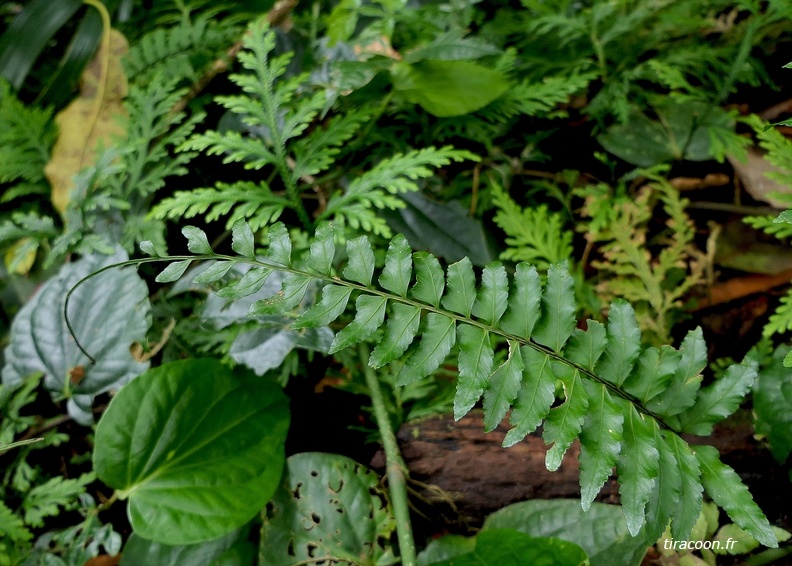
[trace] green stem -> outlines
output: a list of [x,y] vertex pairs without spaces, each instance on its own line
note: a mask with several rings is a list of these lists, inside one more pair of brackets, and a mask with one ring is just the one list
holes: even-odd
[[367,386],[371,396],[375,419],[377,423],[382,440],[385,453],[389,493],[396,521],[396,525],[400,554],[403,566],[415,566],[416,562],[415,547],[409,513],[406,486],[408,472],[400,453],[395,435],[391,427],[379,382],[373,369],[368,365],[369,349],[365,344],[361,344],[359,348]]

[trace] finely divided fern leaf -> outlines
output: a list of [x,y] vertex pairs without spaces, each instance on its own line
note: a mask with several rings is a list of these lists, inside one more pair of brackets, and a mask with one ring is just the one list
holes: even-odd
[[[614,303],[607,326],[589,320],[586,330],[576,328],[573,280],[563,265],[551,266],[543,289],[535,268],[519,263],[510,288],[504,268],[493,263],[482,271],[480,287],[470,262],[462,260],[444,271],[437,259],[423,251],[411,254],[403,235],[393,238],[378,279],[366,237],[347,241],[347,263],[342,277],[336,276],[333,231],[327,224],[320,227],[304,263],[293,263],[283,250],[289,247],[286,229],[278,223],[270,228],[271,254],[278,262],[263,262],[244,257],[216,255],[217,260],[255,263],[262,271],[279,270],[287,272],[281,292],[252,306],[252,312],[287,312],[299,303],[312,279],[326,283],[321,300],[296,320],[299,327],[331,324],[354,302],[355,319],[335,336],[334,351],[355,344],[384,326],[384,332],[368,362],[375,369],[397,359],[401,368],[396,382],[406,385],[433,373],[452,351],[458,351],[459,378],[454,413],[459,419],[483,396],[485,427],[492,430],[511,409],[511,429],[503,444],[514,444],[544,421],[543,439],[551,446],[547,455],[547,469],[557,469],[573,440],[580,439],[582,506],[587,508],[615,467],[618,471],[625,515],[630,532],[635,534],[645,527],[655,540],[671,520],[673,538],[686,539],[698,517],[704,489],[744,529],[766,546],[778,546],[773,530],[732,469],[720,462],[713,447],[688,445],[680,433],[708,434],[714,424],[734,411],[756,376],[756,366],[749,361],[732,366],[721,378],[700,390],[701,373],[706,361],[700,330],[690,332],[679,351],[670,347],[641,349],[640,335],[631,305],[622,301]],[[493,339],[508,343],[508,358],[496,367],[493,362]],[[563,401],[553,407],[555,382],[563,384]],[[694,398],[680,410],[673,402],[681,392]],[[207,251],[194,229],[187,232],[195,248]]]

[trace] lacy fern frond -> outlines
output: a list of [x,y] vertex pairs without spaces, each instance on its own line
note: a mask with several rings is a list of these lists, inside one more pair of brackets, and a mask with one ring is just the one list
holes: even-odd
[[157,73],[177,81],[194,80],[203,67],[213,60],[233,43],[240,33],[240,28],[213,19],[205,13],[193,21],[187,18],[180,18],[180,23],[170,28],[158,27],[153,31],[146,34],[132,47],[124,60],[124,67],[131,83],[141,85],[150,84]]
[[792,331],[792,289],[790,289],[784,297],[782,297],[779,305],[769,319],[763,330],[763,336],[769,337],[775,334],[781,334]]
[[[709,435],[714,425],[736,409],[758,374],[753,359],[732,366],[709,386],[701,387],[707,352],[700,329],[690,332],[678,350],[670,346],[644,348],[633,308],[624,300],[613,301],[607,325],[588,320],[586,331],[577,326],[573,279],[563,264],[550,266],[544,285],[535,267],[520,262],[511,278],[497,261],[485,267],[478,277],[467,257],[443,269],[435,257],[425,252],[413,253],[403,234],[391,239],[383,269],[376,274],[374,250],[365,236],[346,241],[347,260],[343,268],[336,268],[334,231],[327,223],[319,226],[304,262],[292,261],[292,245],[286,227],[279,222],[269,228],[268,260],[256,261],[251,228],[242,222],[233,226],[233,249],[239,256],[214,255],[202,230],[185,227],[189,250],[198,255],[177,257],[157,278],[161,283],[179,279],[192,260],[216,260],[207,271],[225,273],[223,262],[248,262],[255,266],[239,281],[217,293],[234,300],[257,292],[274,270],[285,272],[280,292],[251,306],[251,314],[284,314],[299,304],[312,280],[325,284],[319,302],[296,318],[293,328],[320,327],[334,322],[354,303],[354,320],[336,334],[330,349],[331,354],[368,339],[380,328],[385,329],[369,359],[369,366],[377,369],[397,360],[396,385],[413,384],[436,371],[451,352],[457,352],[458,377],[454,417],[461,418],[482,397],[486,430],[493,430],[510,411],[511,428],[503,444],[514,445],[543,423],[543,439],[551,445],[545,461],[549,470],[557,469],[573,440],[580,438],[582,507],[586,510],[614,468],[618,471],[623,509],[630,532],[636,536],[643,528],[647,540],[656,540],[670,521],[673,538],[686,539],[699,515],[704,490],[745,530],[766,546],[777,547],[777,540],[766,519],[732,469],[720,462],[715,448],[687,444],[681,433]],[[499,366],[494,364],[494,340],[508,345],[508,356]],[[564,401],[554,407],[556,382],[563,384]]]
[[[590,228],[585,237],[590,241],[599,244],[603,259],[591,262],[603,276],[598,288],[604,298],[624,297],[635,306],[641,328],[648,333],[650,341],[662,344],[670,341],[670,330],[681,310],[683,297],[702,281],[704,276],[704,263],[700,253],[693,245],[695,233],[693,224],[685,212],[686,200],[680,198],[678,192],[666,183],[659,181],[641,188],[633,201],[621,201],[609,210],[609,223],[598,222],[596,231]],[[648,224],[659,200],[667,217],[667,230],[658,243],[662,246],[660,252],[653,256],[647,246]],[[592,217],[603,202],[600,191],[589,192],[583,211],[584,216]]]
[[498,209],[493,221],[508,235],[505,241],[508,247],[499,257],[504,260],[529,262],[533,264],[544,273],[551,264],[558,264],[572,256],[572,232],[564,229],[564,219],[562,214],[549,211],[546,205],[533,208],[520,208],[500,186],[494,184],[492,193],[493,205]]
[[765,216],[747,216],[743,218],[743,222],[758,230],[781,239],[792,237],[792,224],[784,222],[775,222],[775,216],[767,215]]

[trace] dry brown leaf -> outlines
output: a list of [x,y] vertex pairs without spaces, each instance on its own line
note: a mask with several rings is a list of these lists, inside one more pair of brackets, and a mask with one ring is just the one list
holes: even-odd
[[773,192],[790,193],[789,187],[767,177],[766,174],[772,172],[781,172],[781,170],[770,163],[765,157],[766,152],[757,148],[748,148],[746,163],[728,156],[728,158],[748,193],[756,200],[769,203],[772,207],[783,209],[788,207],[783,203],[769,196]]
[[99,144],[106,149],[127,131],[122,119],[126,116],[122,101],[127,93],[127,80],[120,60],[128,51],[127,39],[118,31],[112,28],[103,40],[96,56],[83,72],[80,81],[80,95],[55,117],[59,130],[59,137],[54,147],[51,159],[45,168],[45,173],[52,187],[52,203],[61,214],[65,211],[73,186],[73,176],[85,167],[94,164]]

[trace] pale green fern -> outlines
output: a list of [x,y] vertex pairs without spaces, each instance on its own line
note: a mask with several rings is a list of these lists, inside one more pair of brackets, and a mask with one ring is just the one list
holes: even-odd
[[[656,540],[670,522],[674,539],[687,539],[701,509],[703,490],[736,522],[764,545],[778,546],[769,524],[734,471],[721,462],[715,447],[687,444],[681,434],[709,435],[716,424],[736,409],[756,378],[756,364],[751,359],[730,367],[714,383],[701,388],[707,353],[700,328],[689,333],[678,350],[670,346],[644,348],[632,306],[620,299],[612,304],[607,325],[589,320],[585,331],[577,326],[573,279],[564,266],[550,266],[544,286],[535,267],[521,262],[510,279],[501,263],[491,263],[477,276],[467,257],[444,270],[432,254],[413,252],[401,234],[391,240],[383,268],[375,279],[375,251],[365,236],[346,241],[346,266],[336,270],[334,232],[327,223],[319,226],[304,262],[292,262],[292,245],[286,227],[279,222],[270,227],[266,262],[256,259],[251,228],[241,221],[233,227],[233,256],[214,254],[202,230],[190,226],[183,230],[193,256],[151,259],[173,261],[158,277],[159,282],[175,281],[195,260],[215,260],[199,278],[203,281],[220,280],[234,262],[245,261],[255,266],[241,279],[219,292],[231,300],[257,292],[274,270],[286,272],[280,292],[251,306],[251,314],[287,313],[300,303],[311,281],[324,282],[321,300],[294,321],[294,328],[323,327],[335,321],[354,303],[354,320],[336,334],[329,351],[336,352],[372,337],[378,329],[385,328],[368,362],[374,369],[399,360],[396,385],[413,384],[437,370],[449,354],[456,351],[459,376],[454,404],[455,418],[463,417],[482,397],[486,430],[493,430],[510,411],[511,429],[503,442],[509,447],[543,424],[543,439],[551,445],[545,461],[549,470],[556,470],[574,439],[581,439],[580,472],[582,508],[587,509],[615,466],[619,476],[621,500],[628,528],[634,536],[643,530],[648,541]],[[508,344],[508,357],[495,368],[493,340]],[[563,385],[564,401],[554,407],[556,382]]]
[[[373,116],[374,109],[365,108],[344,112],[320,123],[315,123],[326,104],[323,92],[307,93],[308,75],[304,74],[289,78],[284,77],[292,54],[273,56],[276,35],[262,22],[253,26],[244,41],[245,50],[240,53],[239,60],[248,73],[231,75],[231,79],[245,94],[217,97],[216,101],[240,118],[244,131],[211,131],[195,136],[182,145],[182,149],[203,151],[210,155],[223,155],[223,163],[240,162],[248,169],[268,171],[268,180],[263,179],[255,183],[243,181],[190,191],[179,191],[153,208],[152,217],[174,219],[204,214],[209,221],[225,216],[229,227],[239,219],[247,219],[256,229],[280,217],[284,210],[292,209],[307,229],[314,225],[305,207],[303,195],[308,191],[325,195],[328,190],[315,179],[317,175],[336,177],[331,171],[344,147]],[[397,194],[418,189],[417,180],[431,176],[433,168],[464,159],[477,159],[471,153],[447,148],[426,148],[396,155],[355,176],[343,191],[333,190],[324,206],[313,212],[316,218],[388,236],[391,231],[376,209],[395,209],[405,206]],[[271,182],[277,176],[282,184],[276,186]]]

